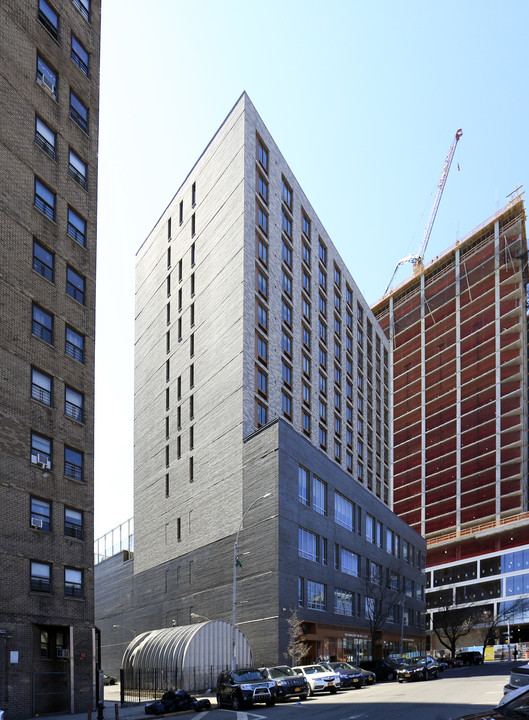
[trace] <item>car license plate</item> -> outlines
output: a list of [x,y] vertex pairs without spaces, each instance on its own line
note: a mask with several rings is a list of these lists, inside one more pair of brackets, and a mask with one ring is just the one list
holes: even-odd
[[332,686],[334,684],[332,682],[328,682],[327,684],[328,686]]
[[406,677],[410,677],[410,673],[406,673],[405,676]]
[[295,692],[300,692],[301,688],[299,687],[297,687],[293,690],[295,690]]
[[261,694],[266,694],[267,691],[264,689],[258,688],[260,689],[256,689],[255,693],[256,695]]

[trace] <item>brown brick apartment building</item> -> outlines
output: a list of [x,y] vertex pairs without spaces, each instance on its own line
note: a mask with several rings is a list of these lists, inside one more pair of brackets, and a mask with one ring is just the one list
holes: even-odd
[[[527,246],[523,198],[518,197],[376,304],[372,309],[390,340],[392,361],[394,464],[394,511],[428,540],[428,603],[431,611],[452,604],[464,607],[477,602],[494,606],[496,611],[529,591],[529,537],[527,443]],[[529,622],[525,614],[516,621],[522,624]]]
[[82,711],[93,704],[96,641],[93,614],[93,414],[97,174],[100,0],[5,0],[0,5],[0,91],[2,114],[0,125],[0,163],[2,176],[0,198],[1,237],[0,246],[0,415],[0,707],[13,720],[51,711]]

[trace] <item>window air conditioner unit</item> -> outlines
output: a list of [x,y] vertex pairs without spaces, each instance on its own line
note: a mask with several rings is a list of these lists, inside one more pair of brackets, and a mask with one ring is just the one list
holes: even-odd
[[49,458],[45,455],[41,454],[37,454],[36,457],[36,464],[43,469],[49,469],[51,468],[51,464]]
[[58,648],[57,651],[57,657],[63,659],[69,659],[69,650],[67,649]]
[[50,94],[55,97],[56,89],[55,85],[52,82],[46,75],[42,74],[40,78],[41,83],[44,88],[47,89]]
[[38,528],[42,528],[43,526],[43,520],[38,518],[32,517],[31,519],[31,523],[32,527]]

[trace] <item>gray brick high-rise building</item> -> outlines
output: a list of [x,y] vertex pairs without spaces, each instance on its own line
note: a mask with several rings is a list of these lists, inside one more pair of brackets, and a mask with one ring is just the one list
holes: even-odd
[[97,619],[102,630],[105,664],[114,673],[132,632],[192,623],[194,615],[232,621],[234,543],[240,529],[240,566],[237,572],[237,626],[247,634],[259,664],[285,662],[288,617],[297,607],[310,656],[364,658],[372,651],[369,632],[370,593],[366,584],[394,575],[392,594],[404,598],[378,630],[376,653],[398,649],[403,626],[411,648],[420,644],[424,605],[423,575],[424,541],[390,510],[388,342],[314,210],[247,95],[243,94],[198,160],[138,252],[136,277],[134,559],[111,558],[97,565]]
[[0,707],[13,720],[51,711],[84,711],[93,704],[96,663],[93,592],[93,427],[97,172],[100,13],[100,0],[6,0],[0,4],[0,165],[2,174],[0,200],[1,235],[0,248],[0,499]]

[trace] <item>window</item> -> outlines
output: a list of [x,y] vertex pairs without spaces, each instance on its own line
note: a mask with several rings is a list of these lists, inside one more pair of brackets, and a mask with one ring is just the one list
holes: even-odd
[[71,537],[79,540],[83,540],[83,513],[80,511],[65,507],[64,514],[64,536]]
[[89,54],[81,43],[72,32],[71,41],[71,59],[88,78],[89,75]]
[[51,593],[51,564],[32,561],[30,565],[30,590],[36,592]]
[[31,386],[31,397],[41,403],[48,406],[52,406],[52,377],[32,367]]
[[195,181],[192,185],[191,192],[191,202],[193,208],[196,204],[196,183]]
[[79,481],[83,481],[83,472],[84,458],[83,453],[65,446],[64,453],[64,475],[69,478]]
[[73,3],[81,13],[88,22],[90,19],[90,0],[73,0]]
[[282,178],[282,199],[289,209],[292,209],[292,191],[290,187],[284,178]]
[[267,375],[261,369],[257,368],[257,388],[259,393],[266,397],[267,393]]
[[298,534],[298,552],[299,556],[317,562],[317,545],[318,537],[314,533],[299,527]]
[[42,245],[38,241],[34,240],[33,245],[33,269],[41,275],[51,282],[54,282],[54,254],[49,251]]
[[265,275],[259,271],[257,273],[257,282],[258,290],[266,299],[267,295],[267,279]]
[[334,612],[341,615],[352,616],[353,614],[353,592],[342,589],[336,588],[334,592]]
[[311,307],[309,302],[303,298],[302,303],[302,312],[305,319],[310,322],[310,311]]
[[319,296],[319,311],[322,315],[326,316],[326,300],[324,296],[320,295]]
[[182,225],[183,223],[183,200],[181,200],[179,206],[179,224]]
[[350,531],[354,531],[354,507],[352,502],[340,494],[335,491],[335,511],[334,516],[335,522]]
[[285,212],[283,210],[282,212],[282,229],[286,234],[289,237],[293,236],[292,235],[292,222]]
[[311,223],[307,216],[303,214],[302,219],[302,225],[303,233],[308,237],[306,238],[310,238]]
[[358,577],[359,573],[359,558],[357,554],[350,551],[344,548],[340,548],[340,565],[339,569],[346,574],[356,577]]
[[282,237],[282,259],[290,268],[292,264],[292,252],[290,247],[287,241]]
[[305,243],[303,243],[302,248],[302,256],[305,263],[309,266],[310,266],[310,253],[311,255],[310,247]]
[[69,113],[72,120],[86,133],[88,133],[88,109],[81,100],[77,97],[73,91],[70,91],[70,104]]
[[38,528],[45,531],[50,531],[51,527],[51,502],[32,497],[30,507],[30,523],[31,527]]
[[65,391],[65,415],[80,422],[84,422],[84,395],[66,386]]
[[327,336],[327,329],[325,323],[321,320],[319,320],[319,335],[320,339],[324,342],[326,342]]
[[266,267],[268,258],[268,247],[265,241],[259,236],[257,238],[257,253],[259,258]]
[[305,599],[304,584],[304,580],[302,577],[298,577],[298,606],[302,607],[304,605]]
[[282,349],[285,354],[289,356],[291,356],[292,352],[292,342],[291,338],[285,330],[283,330],[282,333]]
[[319,258],[321,262],[326,266],[327,258],[326,248],[320,237],[319,242]]
[[311,334],[309,329],[304,325],[302,327],[302,340],[303,344],[306,348],[310,350],[311,344]]
[[310,379],[311,371],[311,362],[309,357],[303,353],[302,354],[302,370],[305,376]]
[[82,246],[86,248],[86,221],[79,216],[70,206],[68,209],[68,213],[67,234]]
[[56,160],[56,133],[43,121],[37,116],[35,116],[35,143],[50,157],[54,160]]
[[292,414],[291,410],[291,406],[292,402],[290,397],[283,390],[281,394],[282,410],[283,413],[287,418],[291,419]]
[[53,344],[53,316],[49,313],[34,304],[32,305],[32,334],[42,340],[49,344]]
[[52,221],[55,221],[55,208],[56,194],[41,182],[39,179],[35,178],[34,199],[34,204],[36,208]]
[[315,511],[323,515],[327,515],[327,487],[325,482],[315,476],[312,476],[312,506]]
[[341,310],[341,298],[335,291],[334,300],[334,304],[336,309],[339,313]]
[[319,272],[319,282],[321,286],[324,291],[326,290],[326,274],[320,267]]
[[31,463],[41,466],[44,469],[51,469],[52,447],[51,440],[35,433],[31,433]]
[[319,376],[319,391],[324,395],[326,395],[327,389],[327,380],[325,376],[320,371]]
[[290,327],[292,324],[292,311],[290,306],[283,299],[282,302],[282,320]]
[[258,160],[265,171],[268,172],[268,151],[266,147],[259,137],[257,140],[257,147],[258,145],[257,154]]
[[80,598],[83,596],[83,579],[81,570],[70,568],[65,568],[64,581],[64,590],[65,596]]
[[258,426],[262,426],[266,424],[267,420],[267,409],[264,405],[257,401],[257,422]]
[[304,269],[302,272],[302,286],[305,291],[310,295],[311,287],[311,279],[310,277]]
[[302,412],[302,422],[303,432],[308,435],[310,435],[311,419],[309,413],[307,413],[304,409]]
[[268,184],[265,178],[258,172],[258,176],[257,185],[259,194],[266,203],[268,203]]
[[58,97],[57,84],[58,77],[56,71],[52,69],[50,65],[39,55],[37,53],[37,61],[36,80],[56,101]]
[[39,20],[50,34],[57,40],[59,39],[59,16],[50,4],[45,0],[39,0],[38,7],[38,18]]
[[291,379],[292,371],[290,366],[283,360],[282,361],[282,377],[284,384],[285,384],[289,387],[291,387]]
[[319,362],[321,366],[325,368],[326,367],[327,355],[326,350],[322,347],[320,345],[319,352]]
[[84,336],[67,326],[66,328],[65,347],[65,353],[69,356],[81,363],[84,363]]
[[326,429],[320,425],[319,430],[319,439],[320,447],[325,450],[326,449],[327,441],[327,436]]
[[267,328],[267,310],[264,306],[257,302],[256,304],[257,314],[257,324],[261,326],[265,331]]
[[326,586],[322,583],[307,580],[307,608],[318,610],[326,610]]
[[302,466],[298,466],[298,498],[301,503],[308,506],[310,503],[310,478],[308,470]]
[[264,232],[265,236],[268,232],[268,216],[266,212],[262,209],[259,204],[257,207],[257,223],[260,228]]
[[87,165],[74,151],[70,149],[69,152],[69,160],[68,173],[83,189],[87,190]]
[[366,540],[371,543],[375,544],[375,520],[373,516],[366,514]]
[[196,233],[196,216],[194,212],[191,217],[191,236],[194,237]]
[[303,402],[309,407],[310,407],[311,399],[311,389],[309,385],[308,385],[304,382],[302,382],[302,394]]
[[284,292],[286,292],[291,298],[292,292],[292,280],[289,274],[282,270],[282,287]]
[[85,304],[85,279],[70,267],[67,267],[66,288],[66,294],[68,295],[78,302],[83,305]]

